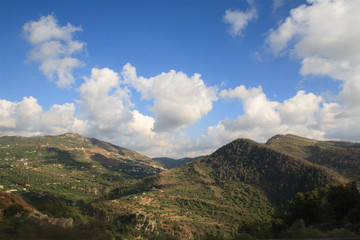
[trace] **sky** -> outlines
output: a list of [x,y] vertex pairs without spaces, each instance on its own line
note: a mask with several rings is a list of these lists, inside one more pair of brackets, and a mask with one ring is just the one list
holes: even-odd
[[88,137],[93,137],[137,151],[151,157],[164,156],[178,158],[208,154],[225,144],[239,138],[249,138],[261,143],[277,134],[294,134],[309,138],[353,141],[360,142],[360,0],[354,0],[174,0],[101,0],[52,0],[1,0],[0,8],[0,136],[9,135],[33,136],[54,135],[72,132]]

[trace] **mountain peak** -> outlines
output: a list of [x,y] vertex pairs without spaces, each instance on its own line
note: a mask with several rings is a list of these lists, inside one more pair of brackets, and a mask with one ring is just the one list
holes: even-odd
[[294,142],[295,141],[301,142],[314,143],[318,141],[316,140],[315,140],[299,136],[292,134],[278,134],[274,136],[267,140],[266,145],[269,145],[275,142],[281,142],[290,141]]
[[360,184],[359,174],[360,174],[360,143],[355,143],[339,141],[323,141],[310,139],[288,134],[286,135],[275,135],[266,142],[266,146],[277,151],[295,158],[300,158],[315,164],[326,167],[352,180],[356,181]]
[[58,195],[62,194],[58,190],[57,185],[63,186],[61,192],[69,198],[76,198],[76,195],[81,193],[87,198],[92,198],[108,187],[116,187],[124,183],[138,179],[158,173],[164,169],[158,163],[143,155],[137,152],[95,139],[89,139],[75,133],[68,133],[57,136],[25,137],[0,137],[0,169],[8,169],[12,171],[0,171],[1,186],[5,190],[49,192]]

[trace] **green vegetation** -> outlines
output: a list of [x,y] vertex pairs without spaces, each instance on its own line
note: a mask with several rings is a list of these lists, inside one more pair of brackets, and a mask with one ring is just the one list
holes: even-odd
[[339,179],[325,169],[311,164],[305,161],[300,161],[289,156],[275,151],[265,146],[246,139],[239,139],[224,146],[209,156],[200,160],[200,163],[211,166],[211,173],[217,182],[243,182],[261,189],[269,199],[278,206],[285,206],[288,200],[294,196],[298,192],[305,192],[320,186],[324,186],[332,182],[340,181]]
[[360,193],[356,186],[356,182],[351,182],[345,185],[341,184],[333,184],[304,193],[298,192],[295,198],[291,201],[287,212],[282,214],[274,221],[273,234],[280,238],[321,238],[344,237],[353,237],[360,234]]
[[123,215],[134,214],[141,214],[155,222],[154,229],[162,229],[168,234],[178,235],[182,238],[203,238],[207,237],[232,238],[244,232],[260,237],[264,237],[272,234],[273,218],[276,210],[287,208],[289,202],[299,191],[303,192],[310,191],[318,187],[323,187],[331,183],[339,183],[342,179],[323,168],[310,163],[308,161],[296,159],[250,140],[239,139],[224,146],[212,154],[179,168],[173,169],[114,190],[110,194],[111,200],[92,204],[93,208],[103,212],[112,219],[117,219],[119,212]]
[[170,169],[180,167],[185,165],[186,163],[195,161],[196,160],[201,158],[202,156],[199,157],[189,158],[176,159],[163,157],[161,157],[153,158],[153,160],[158,162],[164,166],[165,168]]
[[62,197],[75,201],[82,199],[86,201],[102,198],[105,195],[112,189],[116,188],[135,180],[158,173],[162,170],[161,166],[156,162],[147,157],[133,151],[115,146],[98,140],[85,138],[75,134],[66,134],[59,136],[52,136],[25,138],[26,137],[0,137],[0,185],[2,185],[4,190],[14,190],[25,196],[27,192],[33,192],[38,193],[43,192]]
[[353,181],[357,181],[357,183],[360,187],[360,143],[341,142],[331,141],[320,141],[298,137],[293,135],[277,135],[272,138],[265,144],[276,150],[297,158],[302,158],[316,164],[330,168],[343,176]]
[[307,226],[313,226],[321,230],[327,231],[336,228],[347,228],[360,231],[360,194],[354,181],[345,185],[337,185],[333,184],[323,188],[318,188],[310,192],[305,193],[298,193],[293,201],[290,202],[289,211],[287,218],[287,222],[291,224],[301,218]]
[[13,216],[2,221],[0,225],[0,238],[3,239],[82,239],[101,240],[112,239],[112,235],[103,230],[105,229],[104,225],[100,222],[95,222],[83,223],[75,225],[71,227],[65,227],[49,223],[43,223],[40,219],[28,216]]
[[[260,144],[247,139],[238,139],[220,148],[212,154],[187,163],[183,166],[165,171],[158,162],[133,151],[94,139],[85,138],[75,134],[66,134],[59,136],[50,136],[29,138],[19,137],[0,137],[0,191],[11,191],[17,195],[11,194],[0,196],[0,238],[5,239],[27,238],[84,239],[228,239],[353,237],[360,234],[360,195],[355,182],[348,183],[348,179],[359,180],[358,165],[360,157],[357,152],[360,147],[356,144],[341,142],[321,142],[290,135],[273,137],[265,144]],[[347,149],[348,155],[340,156]]]

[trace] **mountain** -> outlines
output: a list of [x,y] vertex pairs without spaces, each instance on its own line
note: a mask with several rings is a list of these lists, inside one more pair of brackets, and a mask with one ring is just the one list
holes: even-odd
[[[330,183],[346,182],[344,178],[320,166],[303,159],[293,157],[277,151],[266,145],[257,143],[247,139],[238,139],[218,149],[213,154],[204,157],[179,168],[175,168],[141,180],[126,186],[115,189],[110,193],[110,200],[95,203],[91,205],[101,215],[106,217],[113,224],[118,224],[125,219],[131,219],[130,225],[120,225],[116,231],[122,233],[127,229],[134,229],[146,231],[155,231],[161,229],[171,234],[177,234],[183,239],[192,239],[209,235],[227,238],[249,227],[256,225],[265,231],[270,228],[273,215],[276,209],[286,206],[288,201],[294,197],[297,192],[305,192]],[[142,223],[141,228],[136,223]]]
[[321,165],[333,170],[355,182],[356,180],[360,187],[360,143],[355,143],[340,141],[319,141],[288,134],[289,135],[277,135],[269,139],[265,144],[275,150],[294,157],[305,159],[313,163]]
[[[243,232],[272,232],[276,212],[287,209],[289,200],[293,199],[298,192],[306,192],[334,183],[345,183],[352,179],[359,179],[359,144],[355,143],[328,141],[318,141],[291,135],[278,135],[261,144],[248,139],[238,139],[223,146],[210,155],[188,162],[183,166],[167,170],[158,162],[134,151],[92,138],[86,138],[76,134],[69,133],[58,136],[30,137],[0,137],[0,191],[12,192],[30,204],[33,209],[49,216],[49,219],[72,219],[74,224],[70,231],[78,231],[80,235],[92,229],[102,236],[122,238],[167,239],[197,239],[216,237],[222,239],[235,238]],[[172,167],[175,161],[185,162],[187,160],[157,159],[166,163],[168,168]],[[0,208],[4,210],[12,207],[6,204],[1,205],[0,200]],[[315,196],[317,192],[313,192],[302,196]],[[15,203],[23,201],[13,197]],[[356,211],[350,216],[358,216]],[[61,227],[58,232],[66,232]],[[0,234],[5,229],[0,227]]]
[[70,133],[58,136],[28,137],[8,136],[0,137],[0,187],[4,190],[15,192],[25,195],[30,195],[33,193],[39,195],[47,194],[61,196],[69,200],[90,199],[94,199],[114,188],[121,186],[135,180],[158,173],[164,169],[160,164],[150,158],[131,150],[113,145],[93,138],[86,138],[77,134]]
[[189,162],[195,161],[196,160],[202,157],[203,156],[199,156],[199,157],[190,158],[188,157],[179,159],[175,159],[171,158],[163,157],[152,158],[153,160],[158,162],[164,166],[165,168],[170,169],[182,166]]

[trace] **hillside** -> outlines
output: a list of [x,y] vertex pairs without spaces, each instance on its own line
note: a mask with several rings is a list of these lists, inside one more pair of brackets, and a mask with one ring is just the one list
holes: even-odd
[[159,162],[163,166],[168,169],[177,168],[177,167],[184,166],[186,163],[194,161],[202,157],[203,156],[198,156],[200,157],[189,158],[189,157],[178,159],[176,159],[164,157],[151,158],[155,161]]
[[[238,139],[225,145],[210,155],[195,159],[174,160],[170,159],[151,159],[134,151],[92,138],[86,138],[76,134],[65,134],[60,136],[28,137],[0,137],[0,190],[14,193],[20,197],[3,196],[6,203],[0,206],[3,210],[8,208],[9,199],[23,206],[31,212],[37,211],[48,215],[50,219],[72,219],[74,224],[70,231],[79,230],[78,234],[83,234],[90,229],[77,228],[83,224],[108,238],[112,236],[130,238],[140,236],[144,238],[175,239],[174,235],[184,239],[197,239],[216,237],[222,239],[236,239],[238,234],[245,232],[267,234],[274,231],[274,217],[279,209],[282,213],[288,206],[289,200],[293,199],[298,192],[308,192],[332,183],[346,183],[349,179],[358,179],[359,145],[354,143],[317,141],[290,135],[276,135],[265,144],[260,144],[248,139]],[[168,168],[188,160],[193,160],[180,167],[166,170],[156,160],[166,162]],[[358,212],[353,212],[350,216],[356,216]],[[61,232],[66,232],[61,228],[57,229]],[[353,210],[360,212],[360,207]],[[309,193],[303,196],[314,196]],[[26,205],[24,200],[31,205]]]
[[69,200],[89,199],[94,199],[106,193],[112,189],[137,179],[152,175],[164,170],[159,164],[149,158],[134,151],[116,146],[93,138],[86,138],[76,134],[70,133],[58,136],[29,137],[19,137],[11,136],[0,137],[0,189],[15,192],[25,195],[31,195],[31,193],[38,195],[47,194],[61,196]]
[[[254,225],[262,228],[265,233],[271,224],[272,216],[277,208],[283,207],[298,191],[305,192],[330,183],[344,181],[328,171],[305,160],[296,159],[276,151],[264,145],[245,139],[238,139],[222,147],[212,154],[178,168],[172,169],[139,181],[131,185],[116,189],[110,194],[111,200],[96,203],[92,205],[102,215],[109,217],[110,222],[117,222],[121,219],[132,219],[134,223],[143,222],[142,228],[152,232],[158,229],[164,229],[170,234],[179,234],[184,240],[209,235],[213,236],[230,237],[239,232]],[[122,232],[132,226],[122,226],[117,231]],[[136,224],[132,227],[136,228]]]
[[[100,223],[89,219],[86,221],[75,221],[74,216],[64,217],[63,216],[56,218],[40,212],[26,202],[19,196],[12,193],[0,192],[0,239],[99,239],[103,240],[112,239],[110,234],[106,232],[104,226]],[[63,210],[66,208],[74,210],[76,208],[62,204],[57,204],[52,208],[57,208],[61,214],[66,214]]]
[[357,181],[358,185],[360,185],[360,143],[354,143],[339,141],[321,141],[304,138],[298,136],[287,134],[289,135],[276,135],[267,141],[266,145],[277,151],[287,154],[291,156],[305,159],[309,161],[329,168],[354,181]]
[[26,202],[19,196],[12,193],[0,192],[0,212],[3,214],[0,214],[0,221],[13,216],[21,214],[35,218],[43,223],[47,223],[64,227],[69,227],[73,225],[73,218],[52,218],[42,213],[37,210],[32,206]]

